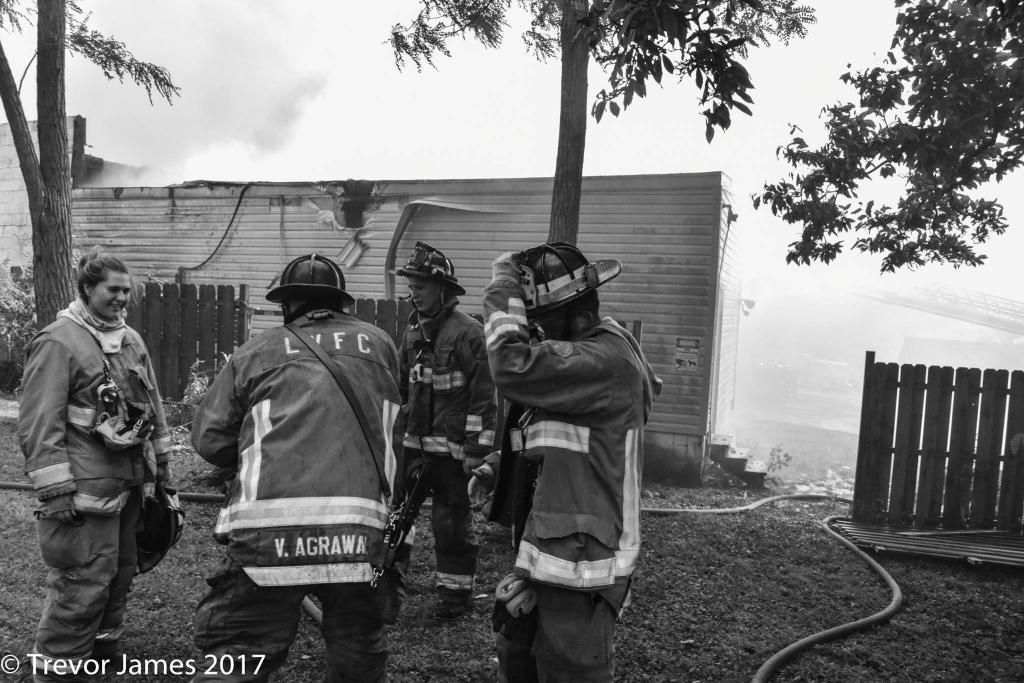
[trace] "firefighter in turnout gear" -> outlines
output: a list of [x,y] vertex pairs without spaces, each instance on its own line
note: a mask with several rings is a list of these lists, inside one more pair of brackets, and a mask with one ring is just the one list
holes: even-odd
[[[150,357],[140,335],[124,323],[132,284],[126,266],[117,258],[94,250],[80,260],[77,288],[80,296],[34,337],[27,348],[18,432],[27,474],[42,504],[36,512],[42,557],[49,569],[46,579],[48,590],[36,636],[34,661],[63,660],[73,666],[88,657],[103,661],[116,656],[130,587],[137,570],[136,531],[144,499],[168,478],[171,443]],[[65,668],[55,664],[36,672],[35,681],[66,680],[46,673]]]
[[[505,432],[494,503],[496,509],[522,493],[508,490],[511,485],[532,487],[532,507],[512,510],[526,519],[511,519],[516,534],[517,552],[513,573],[499,585],[495,614],[501,680],[539,680],[552,682],[611,681],[614,673],[613,624],[628,602],[630,581],[640,552],[641,434],[661,385],[635,339],[611,318],[600,318],[597,288],[618,275],[622,266],[615,260],[588,261],[574,245],[553,242],[497,258],[492,267],[493,277],[484,294],[486,340],[491,371],[500,396],[513,402]],[[537,472],[535,483],[520,475],[527,464]]]
[[[241,681],[264,680],[283,663],[298,628],[301,603],[308,592],[321,600],[328,681],[384,681],[387,656],[386,626],[395,622],[402,595],[400,572],[408,559],[408,545],[401,548],[395,567],[384,568],[390,500],[398,468],[392,445],[401,432],[395,421],[400,413],[399,361],[394,343],[383,331],[342,311],[353,303],[340,268],[326,257],[313,254],[297,258],[284,268],[278,286],[267,293],[268,300],[282,304],[286,326],[264,332],[235,351],[213,383],[197,411],[191,439],[199,455],[214,465],[238,469],[225,506],[221,509],[213,535],[226,546],[226,559],[207,581],[211,587],[195,614],[195,643],[203,654],[255,663],[255,656],[267,656],[261,668],[208,679],[201,673],[194,680]],[[359,389],[358,394],[342,389],[346,380]]]
[[399,351],[402,361],[402,391],[408,405],[404,441],[407,478],[423,478],[420,500],[432,494],[432,523],[436,552],[436,589],[438,596],[435,617],[452,620],[470,610],[478,547],[472,527],[472,514],[467,486],[471,471],[481,465],[484,457],[492,450],[495,412],[493,384],[489,373],[482,324],[456,309],[459,295],[466,292],[458,283],[451,261],[431,246],[418,241],[409,262],[396,273],[407,278],[414,311]]

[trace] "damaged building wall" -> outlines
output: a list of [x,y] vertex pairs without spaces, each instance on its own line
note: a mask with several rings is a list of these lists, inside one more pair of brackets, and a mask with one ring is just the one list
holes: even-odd
[[[126,261],[137,275],[159,281],[248,285],[253,333],[281,324],[279,308],[263,299],[285,263],[313,250],[344,262],[348,290],[356,297],[382,298],[405,294],[404,282],[395,282],[394,268],[402,265],[418,239],[444,250],[453,259],[459,279],[467,290],[462,309],[480,314],[480,294],[490,277],[490,260],[504,251],[520,249],[545,240],[550,212],[551,178],[521,179],[447,180],[310,183],[194,183],[172,187],[79,189],[74,192],[74,212],[83,247],[98,244]],[[735,225],[728,221],[726,178],[720,173],[584,178],[579,246],[592,258],[614,257],[624,261],[623,275],[601,291],[603,313],[624,322],[643,320],[643,347],[665,384],[644,442],[649,459],[686,464],[691,480],[699,471],[706,435],[727,418],[731,402],[738,317],[738,280],[734,263]]]

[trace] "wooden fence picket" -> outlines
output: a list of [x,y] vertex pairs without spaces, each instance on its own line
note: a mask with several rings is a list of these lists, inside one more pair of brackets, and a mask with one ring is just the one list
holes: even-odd
[[874,362],[874,353],[868,353],[865,365],[865,378],[853,508],[853,521],[930,529],[997,529],[1022,533],[1024,522],[1024,443],[1014,454],[1014,434],[1024,434],[1024,371],[944,367]]

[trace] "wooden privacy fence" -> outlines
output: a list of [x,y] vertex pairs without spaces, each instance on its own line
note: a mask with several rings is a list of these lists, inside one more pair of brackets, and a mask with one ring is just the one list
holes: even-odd
[[[239,285],[237,299],[234,287],[229,285],[210,285],[146,283],[136,303],[130,307],[127,322],[142,335],[150,353],[162,395],[167,399],[180,400],[189,382],[194,364],[199,361],[198,371],[212,375],[222,366],[224,359],[249,338],[251,309],[247,305],[247,285]],[[351,312],[360,319],[373,324],[387,332],[397,344],[405,330],[412,307],[408,301],[357,299]],[[275,308],[273,313],[280,317],[280,310]]]
[[874,362],[874,352],[867,352],[853,510],[853,521],[917,527],[924,529],[995,529],[1021,533],[1024,503],[1024,449],[1011,448],[1015,435],[1024,431],[1024,371],[946,367]]
[[235,298],[235,288],[229,285],[164,284],[149,282],[137,302],[129,308],[127,323],[142,335],[150,354],[161,393],[167,399],[181,399],[188,383],[192,367],[198,360],[200,372],[214,372],[223,363],[224,355],[228,355],[248,338],[248,317],[245,309],[246,285],[239,286],[239,298]]

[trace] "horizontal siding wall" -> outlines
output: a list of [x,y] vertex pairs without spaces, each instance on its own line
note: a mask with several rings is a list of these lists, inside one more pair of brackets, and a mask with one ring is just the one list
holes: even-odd
[[[721,173],[588,179],[584,180],[579,246],[589,258],[619,258],[623,263],[623,275],[601,288],[602,313],[622,321],[643,320],[643,349],[665,384],[648,427],[656,431],[704,436],[709,412],[707,397],[712,358],[710,328],[720,196]],[[523,185],[504,188],[516,195],[511,203],[508,195],[469,194],[473,187],[464,189],[467,206],[470,198],[482,206],[506,205],[507,213],[464,211],[425,206],[416,216],[399,242],[397,263],[401,266],[417,241],[425,241],[444,251],[453,260],[459,280],[467,289],[462,309],[481,314],[480,297],[490,277],[490,262],[499,254],[544,242],[548,232],[551,184],[522,181]],[[679,372],[675,366],[677,337],[697,338],[699,345],[698,368]],[[397,292],[404,295],[404,283],[399,282]]]
[[[722,177],[720,173],[584,178],[579,247],[591,258],[614,257],[623,261],[624,274],[601,289],[603,312],[623,321],[643,320],[643,348],[665,384],[649,426],[652,430],[703,437],[707,426],[709,381],[712,374],[712,322]],[[244,184],[212,184],[194,187],[156,188],[95,188],[75,191],[73,210],[81,246],[99,245],[123,259],[139,278],[175,282],[179,270],[210,261],[197,270],[184,270],[184,282],[248,285],[253,334],[282,323],[278,307],[265,301],[265,293],[286,262],[312,250],[335,258],[353,233],[319,222],[320,212],[335,200],[321,183],[252,184],[246,191],[233,226],[227,228]],[[365,227],[358,233],[368,247],[357,266],[345,269],[347,287],[356,298],[385,296],[385,260],[401,214],[410,202],[431,201],[475,209],[468,211],[424,205],[397,244],[395,263],[400,268],[418,239],[444,250],[455,262],[457,275],[468,291],[461,308],[470,313],[481,313],[480,299],[494,256],[545,241],[549,222],[551,179],[520,179],[384,181],[375,184],[375,202],[364,212]],[[679,337],[696,339],[700,345],[696,369],[676,370],[676,344]],[[398,281],[395,294],[405,296],[404,281]]]
[[[253,334],[282,323],[279,306],[266,301],[265,294],[286,263],[294,258],[315,251],[335,259],[355,231],[336,229],[318,220],[321,208],[331,206],[333,197],[311,185],[252,185],[238,204],[242,185],[214,185],[196,188],[101,188],[75,191],[73,211],[83,246],[98,245],[125,260],[136,276],[167,282],[175,282],[180,267],[192,268],[210,259],[201,269],[184,271],[183,282],[219,284],[249,284]],[[365,212],[365,227],[358,233],[368,247],[356,267],[346,269],[346,287],[356,297],[382,297],[384,259],[400,210],[398,200],[392,198]],[[231,229],[225,233],[237,204],[239,210]]]

